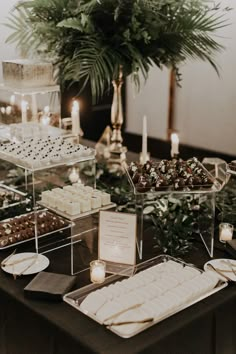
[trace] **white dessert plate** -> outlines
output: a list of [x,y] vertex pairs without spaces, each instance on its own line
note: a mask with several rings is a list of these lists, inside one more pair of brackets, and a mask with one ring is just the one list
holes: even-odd
[[15,254],[6,260],[6,262],[2,261],[1,266],[2,270],[10,274],[19,275],[29,275],[37,273],[44,270],[45,269],[49,266],[49,259],[45,256],[41,254],[37,254],[32,252],[23,252],[25,253],[21,253]]
[[[232,281],[236,281],[236,260],[230,259],[213,259],[215,260],[211,260],[205,263],[204,268],[204,270],[211,269],[206,265],[210,264],[219,272],[221,273],[232,280]],[[234,273],[235,270],[235,275]]]

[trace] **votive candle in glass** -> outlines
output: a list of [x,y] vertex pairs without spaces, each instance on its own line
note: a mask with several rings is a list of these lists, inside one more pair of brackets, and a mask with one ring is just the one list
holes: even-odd
[[106,264],[104,261],[100,260],[95,260],[91,262],[90,263],[90,278],[91,282],[96,283],[103,283],[105,279],[106,268]]
[[232,224],[226,223],[220,223],[219,228],[219,238],[220,242],[224,243],[229,240],[232,240],[233,236],[234,226]]

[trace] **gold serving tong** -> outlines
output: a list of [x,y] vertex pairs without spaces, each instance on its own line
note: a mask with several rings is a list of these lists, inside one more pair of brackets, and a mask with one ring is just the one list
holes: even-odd
[[[13,276],[14,279],[16,279],[18,275],[19,276],[23,275],[27,270],[31,268],[36,261],[38,257],[38,254],[34,254],[33,256],[27,257],[22,258],[12,262],[9,262],[10,260],[16,252],[16,248],[8,257],[1,262],[1,267],[3,268],[7,266],[12,266]],[[25,261],[31,260],[32,258],[32,262],[25,267],[20,273],[16,274],[14,270],[14,266],[21,263]]]
[[234,265],[229,261],[231,260],[222,260],[221,262],[227,265],[230,269],[228,272],[233,272],[233,273],[236,277],[236,270],[234,269]]
[[148,317],[141,320],[136,320],[124,321],[118,322],[114,321],[110,323],[109,322],[109,326],[117,326],[131,324],[143,324],[155,321],[153,317]]
[[[31,263],[24,268],[21,272],[17,274],[13,274],[14,279],[18,278],[16,277],[19,276],[23,275],[26,271],[32,267],[37,260],[38,256],[38,254],[33,255],[35,256],[29,257],[27,258],[29,259],[33,259]],[[26,261],[26,258],[25,259]]]
[[7,261],[9,261],[14,254],[15,254],[17,249],[15,249],[8,257],[1,262],[1,267],[5,267],[7,265]]
[[33,259],[37,256],[35,255],[34,255],[30,257],[24,257],[24,258],[8,263],[10,262],[3,262],[5,263],[0,265],[3,267],[9,266],[13,266],[15,265],[23,262],[26,261]]
[[219,269],[214,267],[210,262],[208,265],[207,263],[207,267],[213,270],[217,273],[222,277],[228,281],[234,281],[226,275],[225,275],[223,270],[219,270]]

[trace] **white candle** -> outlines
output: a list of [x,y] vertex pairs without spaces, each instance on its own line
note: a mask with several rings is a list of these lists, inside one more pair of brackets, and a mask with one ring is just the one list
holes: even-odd
[[45,115],[49,115],[50,111],[50,107],[49,106],[45,106],[44,109],[44,113]]
[[10,100],[10,105],[14,105],[15,103],[15,95],[11,95]]
[[105,269],[106,265],[104,261],[99,260],[95,260],[90,263],[90,278],[93,283],[100,283],[104,282],[105,278]]
[[176,133],[172,133],[171,136],[171,157],[175,157],[174,156],[179,154],[179,138],[177,134]]
[[11,106],[7,106],[6,109],[6,114],[9,115],[12,113],[12,107]]
[[221,242],[226,242],[224,241],[232,240],[233,236],[234,225],[227,223],[221,223],[219,226],[219,238]]
[[71,183],[77,183],[79,179],[79,175],[76,169],[75,170],[74,166],[69,176],[69,179]]
[[33,93],[32,96],[32,117],[33,121],[37,122],[38,120],[38,112],[37,103],[36,94]]
[[44,112],[42,118],[41,117],[41,122],[44,126],[48,126],[50,123],[50,108],[49,106],[45,106],[44,108]]
[[22,123],[26,123],[27,121],[27,112],[28,102],[24,100],[22,100],[21,105],[22,121]]
[[148,157],[147,150],[147,117],[145,116],[143,117],[143,121],[142,138],[142,160],[143,164],[147,162]]
[[80,130],[80,119],[79,106],[79,102],[75,100],[73,103],[71,115],[72,121],[72,134],[76,136],[79,136]]

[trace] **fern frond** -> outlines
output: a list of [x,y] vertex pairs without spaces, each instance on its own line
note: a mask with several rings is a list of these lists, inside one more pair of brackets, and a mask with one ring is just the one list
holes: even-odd
[[85,84],[90,83],[92,94],[97,100],[102,95],[119,71],[119,66],[122,65],[124,76],[132,74],[137,85],[140,83],[139,73],[147,80],[150,67],[155,65],[161,68],[163,65],[168,67],[172,66],[179,76],[178,65],[187,59],[200,59],[209,62],[218,73],[218,69],[215,60],[215,54],[224,48],[213,38],[220,28],[228,25],[225,15],[229,10],[209,0],[50,0],[22,0],[17,5],[14,13],[9,16],[8,26],[14,32],[7,38],[10,43],[16,42],[19,47],[25,46],[24,50],[30,51],[39,49],[41,44],[46,46],[46,53],[52,55],[56,58],[61,71],[59,76],[64,80],[81,81]]

